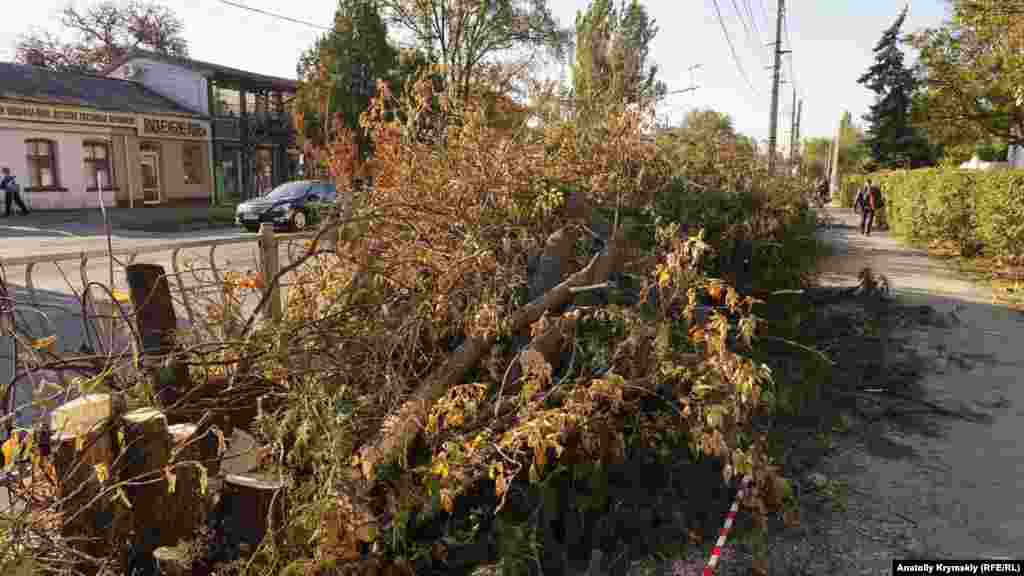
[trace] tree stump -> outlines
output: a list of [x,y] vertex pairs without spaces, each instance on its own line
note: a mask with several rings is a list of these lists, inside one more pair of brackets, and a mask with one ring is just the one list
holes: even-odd
[[262,541],[267,532],[268,525],[273,531],[280,527],[284,518],[284,483],[278,480],[264,475],[228,475],[225,480],[222,496],[227,530],[242,542],[256,548]]
[[78,398],[57,408],[51,415],[51,428],[54,432],[51,442],[52,471],[59,507],[61,534],[72,541],[75,548],[96,558],[108,554],[118,541],[128,520],[129,511],[122,503],[113,503],[109,497],[97,497],[110,483],[110,472],[115,459],[114,427],[111,422],[124,410],[123,397],[106,394],[94,394]]
[[171,529],[175,515],[180,512],[172,509],[168,482],[164,471],[170,462],[171,439],[165,414],[153,409],[139,409],[125,414],[122,418],[124,439],[123,451],[118,461],[117,477],[119,481],[136,483],[125,487],[125,492],[134,512],[132,520],[133,549],[138,556],[144,560],[151,557],[153,550],[162,545],[175,545],[180,537]]
[[156,563],[157,573],[162,576],[192,576],[193,572],[191,555],[180,547],[160,547],[153,551],[153,555]]
[[175,352],[177,322],[165,270],[162,266],[151,264],[131,264],[126,267],[126,274],[141,341],[141,353],[162,408],[169,407],[176,402],[182,389],[187,389],[189,378],[187,366],[177,361],[167,369],[161,368],[163,358]]
[[[172,456],[173,467],[176,480],[175,491],[167,495],[173,518],[168,522],[167,529],[179,539],[191,539],[199,526],[203,525],[212,508],[212,494],[209,481],[219,473],[218,440],[212,432],[203,435],[197,433],[198,429],[195,424],[178,424],[169,428],[173,443]],[[206,467],[206,488],[204,494],[202,473],[197,463]]]

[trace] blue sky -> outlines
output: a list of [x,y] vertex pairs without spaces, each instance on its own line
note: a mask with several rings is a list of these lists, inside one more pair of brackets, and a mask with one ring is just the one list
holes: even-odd
[[[660,28],[651,52],[671,90],[685,88],[691,84],[690,65],[702,65],[693,73],[698,91],[670,97],[663,113],[677,122],[689,108],[708,106],[730,114],[740,132],[765,140],[769,131],[771,48],[765,45],[773,40],[776,0],[716,0],[743,69],[757,93],[751,91],[733,61],[712,0],[647,0],[645,4]],[[872,94],[855,83],[858,76],[872,63],[872,48],[905,3],[901,0],[792,0],[787,5],[788,38],[783,34],[785,48],[794,50],[791,63],[798,97],[804,99],[801,136],[831,136],[843,110],[850,110],[857,119],[872,102]],[[166,0],[166,4],[184,18],[193,57],[264,74],[294,77],[297,57],[321,32],[313,28],[253,13],[212,0]],[[65,0],[40,0],[18,4],[18,11],[7,11],[0,21],[0,59],[12,60],[14,40],[27,28],[54,22]],[[237,0],[242,4],[325,26],[331,23],[337,0],[305,0],[290,2],[267,0]],[[940,24],[945,15],[946,0],[914,0],[904,31]],[[588,0],[549,0],[553,11],[563,24],[571,25],[577,11],[588,6]],[[794,83],[784,84],[781,97],[780,142],[787,142]],[[784,61],[784,78],[791,81],[789,56]],[[748,5],[756,23],[747,18]]]

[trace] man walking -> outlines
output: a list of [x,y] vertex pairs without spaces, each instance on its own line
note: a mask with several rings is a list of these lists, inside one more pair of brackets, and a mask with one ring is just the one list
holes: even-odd
[[9,167],[3,167],[0,171],[2,178],[0,178],[0,190],[4,190],[5,204],[6,209],[5,216],[9,217],[11,213],[12,200],[16,204],[24,216],[31,212],[26,206],[21,197],[20,192],[20,187],[16,180],[15,176],[12,175]]
[[861,232],[863,235],[870,236],[876,210],[881,209],[884,205],[884,201],[880,187],[868,179],[863,188],[859,191],[854,203],[854,210],[860,209],[862,214],[861,227]]
[[825,178],[821,178],[818,183],[817,191],[820,201],[823,205],[828,203],[830,200],[829,187],[829,183]]

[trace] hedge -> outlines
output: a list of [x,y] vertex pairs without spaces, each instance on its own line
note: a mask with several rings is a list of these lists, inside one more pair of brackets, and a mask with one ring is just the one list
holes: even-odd
[[894,232],[913,243],[926,244],[937,241],[952,241],[967,255],[982,251],[992,256],[1020,256],[1024,251],[1024,171],[999,170],[986,172],[951,168],[927,168],[908,171],[900,171],[850,176],[844,179],[840,199],[843,206],[851,207],[857,190],[868,176],[880,183],[887,202],[885,212]]

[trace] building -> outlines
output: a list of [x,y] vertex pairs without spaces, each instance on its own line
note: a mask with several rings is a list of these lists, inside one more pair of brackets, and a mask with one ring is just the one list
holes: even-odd
[[262,75],[201,61],[136,50],[115,62],[103,72],[105,76],[132,81],[210,119],[214,181],[214,193],[216,201],[234,201],[252,198],[280,183],[295,178],[298,172],[300,156],[296,148],[293,124],[285,106],[298,90],[298,82],[290,79]]
[[26,199],[33,209],[98,208],[101,187],[105,205],[130,206],[194,202],[209,203],[213,179],[210,121],[201,114],[135,82],[66,72],[56,72],[28,65],[0,63],[0,165],[9,166],[20,181]]

